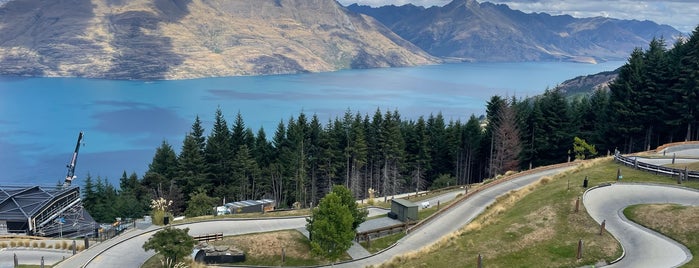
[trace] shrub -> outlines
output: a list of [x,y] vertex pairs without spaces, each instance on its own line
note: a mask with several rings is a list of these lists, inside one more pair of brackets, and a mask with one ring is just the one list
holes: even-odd
[[13,241],[10,242],[10,247],[17,247],[17,242],[13,240]]
[[61,244],[61,249],[68,249],[68,243],[66,241],[62,241]]
[[0,248],[7,248],[8,244],[5,242],[0,242]]
[[32,241],[32,247],[34,248],[38,248],[39,246],[38,242],[34,241],[33,243]]
[[22,240],[22,245],[25,247],[29,247],[30,245],[30,241],[28,240],[24,240],[23,242]]
[[42,243],[41,241],[39,245],[40,247],[41,248],[46,248],[46,244],[43,240]]

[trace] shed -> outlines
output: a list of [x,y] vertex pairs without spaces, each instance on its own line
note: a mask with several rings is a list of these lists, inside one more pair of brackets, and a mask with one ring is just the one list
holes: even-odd
[[391,206],[391,211],[397,215],[397,219],[404,222],[409,221],[414,221],[418,220],[418,205],[414,203],[407,200],[401,199],[393,199]]
[[217,207],[216,209],[218,215],[225,214],[251,213],[256,212],[263,212],[274,210],[275,204],[275,200],[265,199],[260,200],[248,200],[229,203],[226,204],[222,207]]

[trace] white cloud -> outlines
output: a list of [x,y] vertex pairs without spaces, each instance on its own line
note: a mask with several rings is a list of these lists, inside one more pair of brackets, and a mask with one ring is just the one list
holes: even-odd
[[[694,0],[587,0],[583,1],[577,0],[490,0],[490,2],[506,4],[511,8],[527,12],[544,12],[553,15],[567,14],[577,17],[592,17],[601,16],[622,19],[651,20],[657,23],[670,25],[683,32],[691,32],[699,23],[699,4]],[[339,2],[345,5],[356,3],[373,6],[394,5],[403,5],[409,3],[421,6],[443,6],[452,0],[340,0]]]

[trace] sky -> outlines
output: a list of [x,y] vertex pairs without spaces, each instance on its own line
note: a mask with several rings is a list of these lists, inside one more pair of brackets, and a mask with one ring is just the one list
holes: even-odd
[[[674,27],[684,33],[691,33],[699,23],[699,4],[697,0],[656,0],[652,1],[636,0],[508,0],[504,1],[496,0],[491,0],[487,2],[507,4],[511,8],[528,13],[535,12],[543,12],[553,15],[560,15],[567,14],[576,17],[594,17],[599,16],[623,19],[650,20],[660,24],[666,24]],[[453,0],[339,0],[341,4],[348,5],[355,3],[377,7],[391,4],[398,6],[411,3],[418,6],[444,6]]]

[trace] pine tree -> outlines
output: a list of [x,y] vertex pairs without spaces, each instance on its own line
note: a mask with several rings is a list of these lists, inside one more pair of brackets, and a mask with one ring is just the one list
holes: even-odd
[[214,189],[214,196],[221,197],[231,197],[226,188],[230,185],[231,163],[231,156],[233,155],[231,151],[231,135],[220,108],[217,108],[215,115],[215,122],[212,131],[206,140],[206,144],[204,154],[208,169],[207,174],[207,181]]
[[439,175],[443,173],[451,174],[453,163],[450,159],[449,152],[450,148],[448,143],[448,139],[445,122],[443,116],[440,111],[436,116],[431,115],[426,122],[426,127],[429,143],[430,162],[428,172],[428,181],[432,181]]
[[410,166],[411,172],[410,177],[412,181],[411,188],[414,187],[415,191],[425,190],[430,183],[426,180],[427,171],[430,170],[431,157],[430,159],[430,138],[428,134],[427,127],[424,117],[420,116],[414,124],[411,124],[403,131],[406,135],[406,152],[409,157],[408,161]]
[[244,121],[242,115],[239,110],[236,116],[236,118],[231,131],[231,151],[232,155],[235,155],[242,145],[246,145],[250,148],[249,140],[248,133],[245,127]]
[[484,152],[484,160],[486,160],[485,166],[487,166],[487,175],[491,177],[495,176],[494,172],[493,151],[494,126],[496,126],[499,120],[498,117],[499,109],[505,105],[505,100],[501,97],[496,95],[491,97],[486,106],[486,114],[487,124],[485,128],[484,136],[482,140],[481,151]]
[[474,177],[477,172],[476,166],[478,161],[477,160],[481,154],[479,150],[483,133],[479,120],[472,114],[463,129],[464,133],[462,136],[464,137],[465,141],[463,142],[464,146],[465,156],[465,162],[466,166],[465,170],[466,176],[466,181],[463,183],[470,184],[476,182]]
[[493,168],[494,174],[503,174],[507,171],[516,171],[519,167],[519,155],[521,150],[520,135],[518,125],[516,121],[516,116],[514,108],[508,104],[500,104],[503,106],[499,108],[498,107],[497,122],[494,126],[493,139]]
[[155,154],[152,161],[149,165],[149,168],[146,173],[154,176],[150,176],[144,177],[144,183],[147,187],[152,188],[156,186],[160,183],[168,183],[176,178],[178,164],[177,161],[177,157],[174,151],[167,141],[163,140],[160,146],[156,150]]
[[361,114],[357,113],[354,119],[351,123],[351,135],[352,141],[349,143],[352,144],[349,154],[351,160],[350,171],[350,188],[355,195],[355,197],[359,197],[359,193],[363,192],[362,189],[365,189],[365,184],[361,177],[367,161],[367,147],[363,125]]
[[607,136],[613,139],[612,144],[623,145],[620,149],[625,152],[635,151],[641,148],[637,144],[643,128],[639,116],[639,109],[640,105],[638,99],[639,88],[643,86],[644,77],[643,70],[643,54],[642,50],[637,48],[632,53],[627,63],[619,69],[619,76],[609,85],[610,89],[610,94],[609,113],[611,125]]
[[211,193],[212,185],[206,181],[207,164],[204,157],[205,139],[203,136],[203,129],[200,124],[198,116],[192,126],[192,130],[185,136],[178,159],[178,166],[176,183],[183,189],[183,194],[187,199],[193,191],[199,187],[202,187]]

